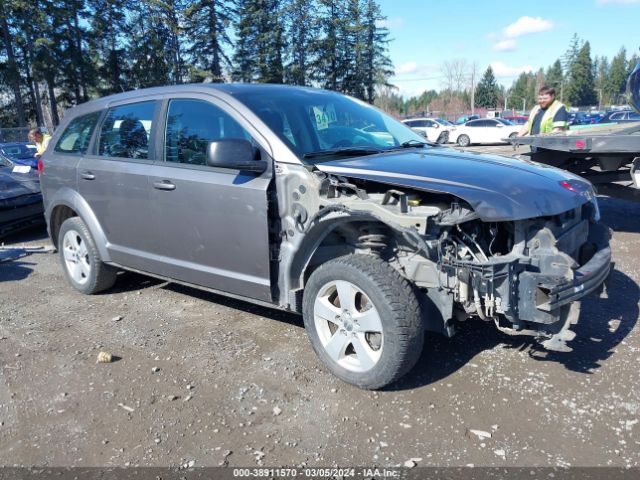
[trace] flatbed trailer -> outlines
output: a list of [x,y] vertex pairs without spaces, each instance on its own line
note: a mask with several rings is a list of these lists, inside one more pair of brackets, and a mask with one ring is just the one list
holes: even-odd
[[528,156],[534,161],[567,170],[589,180],[598,187],[616,182],[620,188],[633,189],[632,196],[640,200],[640,122],[606,127],[587,128],[564,133],[519,137],[507,139],[516,148],[521,145],[531,146],[531,151],[522,154]]

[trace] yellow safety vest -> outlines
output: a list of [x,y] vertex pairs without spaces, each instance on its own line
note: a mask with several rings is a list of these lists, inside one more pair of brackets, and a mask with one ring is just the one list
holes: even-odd
[[40,156],[45,152],[49,142],[52,138],[51,135],[45,134],[44,133],[43,138],[41,143],[36,142],[37,151],[37,155]]
[[[559,109],[565,106],[560,102],[555,100],[545,111],[541,120],[539,134],[544,134],[551,133],[554,128],[568,128],[568,122],[562,121],[554,122],[554,118]],[[537,104],[531,111],[527,124],[529,134],[531,134],[534,119],[541,107]]]

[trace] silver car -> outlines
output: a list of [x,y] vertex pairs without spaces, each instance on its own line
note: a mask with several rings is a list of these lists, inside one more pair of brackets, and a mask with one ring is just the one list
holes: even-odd
[[591,184],[569,173],[524,161],[460,152],[433,144],[370,105],[330,91],[271,85],[198,84],[140,90],[91,101],[67,112],[39,165],[49,234],[58,251],[67,280],[76,290],[89,295],[112,287],[118,269],[131,270],[261,304],[301,313],[313,348],[328,369],[343,380],[363,388],[380,388],[400,378],[413,367],[422,351],[425,329],[453,336],[459,321],[477,317],[506,332],[546,338],[547,348],[567,350],[582,296],[598,290],[610,271],[609,229],[600,224],[598,206]]

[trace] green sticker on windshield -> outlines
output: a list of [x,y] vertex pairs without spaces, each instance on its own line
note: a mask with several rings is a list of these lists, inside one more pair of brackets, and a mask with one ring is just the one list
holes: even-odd
[[333,123],[337,121],[337,116],[333,104],[330,104],[324,107],[320,106],[316,107],[315,105],[313,108],[313,112],[315,119],[317,130],[323,130],[328,128],[330,123]]

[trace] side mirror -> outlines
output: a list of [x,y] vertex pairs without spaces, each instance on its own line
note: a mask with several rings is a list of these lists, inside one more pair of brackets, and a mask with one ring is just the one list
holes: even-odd
[[440,125],[438,123],[434,123],[433,125],[435,129],[436,127],[436,129],[440,128]]
[[504,124],[500,123],[498,123],[497,126],[499,128],[503,128],[504,126]]
[[267,168],[267,162],[263,160],[256,160],[256,151],[254,147],[248,140],[244,139],[231,138],[229,139],[224,139],[209,143],[207,149],[207,165],[213,167],[234,169],[259,173],[263,173]]

